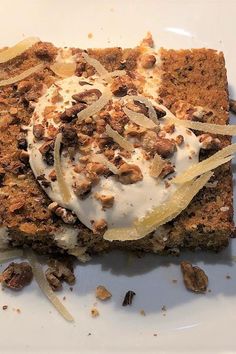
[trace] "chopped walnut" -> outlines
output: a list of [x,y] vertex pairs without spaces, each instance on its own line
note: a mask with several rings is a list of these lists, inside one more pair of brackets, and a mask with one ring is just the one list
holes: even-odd
[[100,220],[95,221],[92,223],[93,229],[93,233],[95,234],[99,234],[103,232],[104,232],[107,227],[107,223],[104,219],[100,219]]
[[78,103],[69,108],[65,109],[65,111],[60,115],[60,119],[65,122],[69,122],[73,120],[75,118],[77,118],[77,114],[81,111],[86,108],[86,104],[82,103]]
[[100,193],[96,193],[95,196],[96,199],[101,202],[102,206],[103,209],[107,209],[112,207],[114,203],[114,196],[110,195],[105,195]]
[[15,290],[19,290],[30,283],[33,277],[33,274],[31,266],[26,262],[16,263],[13,262],[3,271],[2,276],[2,280],[5,285],[9,288]]
[[84,167],[85,166],[83,166],[79,163],[75,165],[74,168],[74,172],[79,173],[81,173],[83,171]]
[[148,116],[148,107],[143,103],[136,100],[133,101],[135,102],[128,102],[126,105],[127,108],[135,112],[145,114],[143,115]]
[[140,169],[137,165],[131,164],[123,163],[119,169],[119,172],[118,179],[121,183],[126,184],[132,184],[142,180],[144,178]]
[[44,136],[45,132],[45,129],[43,125],[41,124],[35,124],[33,127],[33,134],[37,139],[42,140]]
[[42,155],[43,156],[43,160],[50,166],[53,166],[54,164],[54,141],[52,140],[48,140],[50,141],[47,141],[40,146],[39,151]]
[[155,65],[156,61],[156,57],[152,54],[143,54],[140,59],[140,63],[143,68],[145,69],[149,69],[153,67]]
[[144,134],[147,130],[146,128],[139,126],[135,124],[132,123],[128,125],[125,130],[125,134],[128,135],[132,136],[133,137],[139,137]]
[[165,125],[163,129],[164,129],[165,132],[172,134],[175,130],[175,125],[173,124],[168,124],[166,125]]
[[57,177],[56,172],[57,171],[53,170],[49,173],[48,177],[49,177],[52,182],[53,180],[53,182],[57,180]]
[[111,90],[114,95],[118,97],[122,97],[126,95],[127,95],[129,89],[131,89],[135,88],[130,77],[128,75],[124,75],[124,76],[117,77],[113,79],[111,86]]
[[74,146],[78,144],[78,138],[76,129],[72,126],[68,124],[65,124],[61,126],[62,137],[62,141],[63,145],[68,147],[69,146]]
[[77,102],[82,103],[86,103],[84,104],[90,105],[96,101],[100,98],[102,94],[100,90],[96,89],[89,89],[91,90],[87,90],[81,93],[79,93],[72,95],[72,98]]
[[177,145],[180,146],[184,141],[184,137],[182,135],[178,135],[175,139]]
[[83,179],[83,180],[76,181],[73,186],[73,189],[76,195],[80,198],[84,198],[90,193],[92,186],[92,182],[87,179]]
[[187,289],[197,293],[205,293],[207,289],[208,283],[208,278],[204,271],[200,268],[196,266],[192,266],[191,262],[183,261],[181,263],[181,271],[182,269],[184,283]]
[[161,157],[166,158],[170,156],[176,151],[176,147],[175,142],[172,141],[168,139],[158,137],[156,133],[151,131],[147,131],[149,132],[146,132],[142,140],[142,144],[144,149],[154,154],[156,153],[160,155]]
[[111,298],[112,295],[104,286],[100,285],[98,287],[97,285],[96,292],[96,298],[97,298],[103,301],[108,299]]
[[91,137],[88,136],[88,135],[80,133],[77,133],[78,139],[78,141],[79,145],[83,146],[89,144],[91,141]]
[[167,163],[163,168],[160,175],[161,178],[164,178],[170,174],[174,172],[175,172],[175,170],[172,164],[171,163]]
[[62,285],[62,281],[64,281],[70,285],[73,285],[75,282],[75,277],[73,271],[73,267],[71,263],[72,262],[66,261],[68,262],[61,261],[54,259],[53,259],[49,261],[49,268],[46,270],[45,275],[49,283],[49,284],[54,291],[59,290],[61,289]]
[[101,163],[100,163],[91,162],[86,165],[86,171],[90,173],[94,173],[98,175],[102,175],[108,171],[107,167]]
[[64,208],[59,206],[56,202],[52,202],[52,203],[48,205],[48,209],[55,213],[58,216],[62,219],[64,223],[69,224],[74,224],[76,221],[77,220],[77,216],[70,211]]
[[217,149],[221,148],[221,141],[217,138],[213,138],[211,135],[207,134],[203,134],[199,136],[199,140],[201,144],[202,142],[201,148],[205,150]]

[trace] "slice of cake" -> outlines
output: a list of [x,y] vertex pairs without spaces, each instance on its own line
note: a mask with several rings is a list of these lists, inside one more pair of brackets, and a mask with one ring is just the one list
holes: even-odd
[[116,248],[120,248],[165,254],[178,254],[182,248],[219,251],[226,246],[233,231],[232,178],[230,161],[235,150],[234,144],[227,148],[231,141],[229,136],[235,134],[234,127],[226,127],[228,120],[228,97],[226,73],[223,54],[211,49],[175,50],[153,50],[151,37],[147,37],[139,46],[133,49],[112,48],[83,50],[74,48],[68,49],[56,48],[52,44],[30,39],[0,53],[0,203],[1,247],[29,247],[41,253],[69,253],[84,261],[91,255]]

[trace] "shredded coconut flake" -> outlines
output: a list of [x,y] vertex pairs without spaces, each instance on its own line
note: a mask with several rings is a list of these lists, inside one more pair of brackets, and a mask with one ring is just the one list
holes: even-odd
[[29,37],[19,42],[15,45],[1,52],[0,53],[0,63],[4,63],[20,55],[28,49],[35,44],[40,41],[40,39],[36,37]]
[[13,84],[20,81],[33,74],[43,69],[44,68],[44,64],[41,63],[24,71],[18,75],[0,81],[0,87],[8,85]]

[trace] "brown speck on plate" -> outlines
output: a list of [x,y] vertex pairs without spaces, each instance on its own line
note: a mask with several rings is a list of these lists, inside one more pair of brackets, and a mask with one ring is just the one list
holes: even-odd
[[2,308],[3,310],[7,310],[8,309],[8,305],[3,305]]
[[132,305],[133,297],[137,294],[134,291],[130,290],[126,292],[122,305],[123,306]]
[[88,34],[88,38],[91,39],[93,38],[93,33],[89,32]]
[[98,312],[97,308],[93,307],[91,310],[91,316],[94,317],[94,318],[99,316],[99,310]]
[[226,275],[225,278],[227,279],[231,279],[231,276],[230,275]]
[[146,314],[144,310],[142,309],[141,308],[140,313],[142,316],[146,316]]

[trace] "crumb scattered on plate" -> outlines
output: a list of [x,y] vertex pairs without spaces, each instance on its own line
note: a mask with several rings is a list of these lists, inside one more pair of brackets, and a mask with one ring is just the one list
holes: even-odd
[[97,285],[96,292],[96,298],[97,298],[103,301],[108,299],[112,297],[112,295],[104,286],[100,285],[98,287]]
[[91,316],[94,317],[94,318],[99,316],[99,310],[98,312],[97,308],[92,308],[91,311]]

